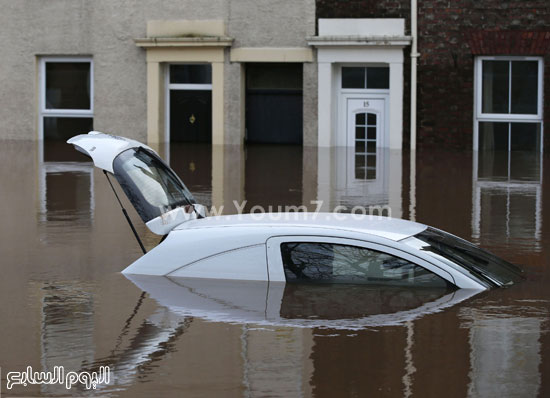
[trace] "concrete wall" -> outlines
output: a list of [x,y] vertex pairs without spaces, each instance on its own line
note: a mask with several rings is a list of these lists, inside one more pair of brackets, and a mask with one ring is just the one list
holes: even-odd
[[290,1],[286,0],[230,0],[228,8],[228,12],[225,17],[228,22],[228,35],[235,38],[234,47],[306,47],[306,35],[314,34],[315,22],[315,2],[311,0]]
[[[147,20],[193,20],[216,19],[224,21],[228,35],[235,38],[234,47],[306,47],[306,36],[315,33],[315,0],[303,0],[298,2],[257,0],[150,0],[138,2],[126,0],[113,1],[109,0],[52,0],[38,3],[32,0],[0,0],[0,36],[3,40],[0,70],[0,104],[0,119],[3,123],[2,138],[17,139],[37,139],[38,87],[37,57],[44,55],[92,55],[94,62],[94,129],[106,131],[142,140],[146,140],[147,120],[147,70],[144,50],[135,46],[134,39],[145,37]],[[230,64],[227,60],[225,88],[226,143],[238,143],[242,129],[242,122],[239,108],[241,100],[241,88],[240,63]],[[317,118],[305,115],[305,120]],[[310,93],[311,77],[307,84]],[[226,60],[230,56],[226,49]],[[307,109],[312,108],[308,101]]]

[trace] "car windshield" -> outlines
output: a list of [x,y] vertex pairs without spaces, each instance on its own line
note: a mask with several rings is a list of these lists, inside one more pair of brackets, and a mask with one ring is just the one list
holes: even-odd
[[144,222],[151,220],[170,210],[180,206],[194,204],[195,200],[183,183],[163,161],[148,150],[141,148],[133,148],[123,152],[115,158],[113,165],[114,175]]
[[414,237],[425,243],[420,249],[428,253],[438,255],[459,265],[494,285],[509,285],[523,280],[523,272],[521,268],[502,259],[464,240],[452,235],[430,227],[425,230]]

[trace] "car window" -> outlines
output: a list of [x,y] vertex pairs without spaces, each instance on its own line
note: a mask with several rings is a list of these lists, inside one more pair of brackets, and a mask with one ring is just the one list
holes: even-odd
[[195,203],[193,196],[177,176],[154,154],[143,148],[132,148],[121,153],[114,159],[113,166],[115,177],[145,223],[174,208]]
[[287,282],[353,283],[399,286],[447,287],[448,283],[444,279],[420,266],[409,261],[386,253],[357,246],[329,243],[303,242],[286,242],[281,244],[281,253],[285,276]]
[[487,280],[493,284],[497,283],[503,285],[509,285],[523,280],[522,269],[480,248],[469,242],[442,231],[429,227],[424,231],[414,236],[424,243],[421,249],[430,255],[437,254],[461,266]]

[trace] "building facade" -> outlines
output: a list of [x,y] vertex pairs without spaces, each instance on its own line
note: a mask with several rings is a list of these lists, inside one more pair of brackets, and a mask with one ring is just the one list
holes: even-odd
[[[550,96],[550,10],[546,1],[541,0],[518,2],[456,0],[448,1],[431,0],[418,2],[418,25],[417,132],[417,144],[419,148],[436,146],[452,149],[474,149],[529,150],[540,151],[550,144],[548,134],[544,135],[544,126],[549,120],[549,102],[544,100]],[[403,18],[406,22],[406,33],[411,33],[411,0],[370,1],[350,0],[336,2],[331,0],[317,0],[317,18]],[[409,146],[410,128],[409,120],[410,92],[408,86],[411,80],[407,71],[410,64],[410,52],[406,51],[405,70],[404,130],[403,139],[405,148]]]
[[[75,133],[93,129],[123,135],[152,143],[183,140],[211,142],[215,144],[239,144],[245,141],[316,144],[316,72],[312,51],[305,39],[315,33],[315,0],[294,2],[278,1],[150,1],[137,3],[104,1],[95,2],[54,0],[39,4],[31,1],[2,2],[1,34],[5,41],[0,79],[4,85],[1,95],[2,139],[46,140],[65,139]],[[277,129],[287,133],[280,138]],[[276,112],[292,117],[281,118]],[[252,109],[247,112],[245,101]]]
[[[407,149],[411,143],[411,104],[414,112],[412,137],[420,149],[434,146],[454,149],[542,151],[550,142],[543,129],[549,118],[550,30],[550,10],[544,0],[511,3],[492,0],[419,1],[417,8],[418,38],[411,29],[411,0],[349,0],[255,1],[251,0],[114,2],[103,0],[93,2],[57,0],[37,4],[29,0],[14,2],[2,1],[0,32],[4,39],[0,97],[1,139],[58,140],[93,129],[123,135],[155,144],[178,141],[210,142],[216,144],[270,143],[328,147],[337,146],[355,147],[368,164],[376,148]],[[411,77],[411,54],[418,64],[416,85]],[[419,54],[413,54],[411,43],[416,43]],[[411,86],[416,87],[417,95],[411,96]]]

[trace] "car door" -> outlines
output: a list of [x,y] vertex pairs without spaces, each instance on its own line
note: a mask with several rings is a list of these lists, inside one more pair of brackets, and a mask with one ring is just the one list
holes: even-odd
[[453,276],[448,272],[411,254],[389,246],[360,240],[322,236],[276,236],[267,240],[268,271],[270,281],[329,283],[353,283],[395,286],[410,286],[441,287],[449,284],[456,285]]

